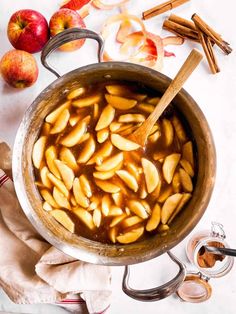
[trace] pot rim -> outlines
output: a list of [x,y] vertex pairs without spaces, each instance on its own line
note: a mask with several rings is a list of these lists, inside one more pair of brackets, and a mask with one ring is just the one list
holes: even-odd
[[[22,174],[22,156],[24,141],[23,131],[25,128],[24,120],[28,113],[36,108],[40,101],[44,99],[44,95],[53,89],[57,88],[58,85],[66,79],[76,73],[79,73],[83,71],[101,68],[112,69],[117,67],[125,69],[129,66],[134,70],[139,71],[143,71],[160,79],[168,84],[171,80],[169,77],[155,70],[139,65],[126,62],[112,61],[114,62],[97,63],[84,66],[69,72],[57,79],[47,86],[36,98],[26,111],[17,132],[13,149],[13,157],[12,161],[13,179],[17,196],[24,212],[37,231],[51,244],[66,254],[90,263],[106,265],[123,265],[140,263],[156,257],[166,252],[182,241],[191,231],[199,221],[204,213],[209,202],[214,186],[216,170],[216,159],[214,143],[211,132],[206,119],[198,105],[190,95],[182,88],[178,94],[189,98],[194,106],[204,125],[206,136],[211,145],[205,149],[210,150],[211,158],[211,166],[209,172],[211,180],[206,191],[205,203],[200,205],[201,207],[194,219],[186,224],[181,231],[176,240],[166,244],[164,243],[162,247],[158,249],[153,249],[139,256],[135,256],[131,259],[126,256],[122,256],[122,253],[127,245],[121,245],[105,244],[99,243],[101,247],[107,247],[107,248],[116,246],[118,256],[101,256],[98,251],[97,254],[92,254],[84,249],[62,241],[55,236],[43,223],[38,217],[36,213],[33,209],[28,199],[24,183],[24,178]],[[88,244],[96,242],[87,239]]]

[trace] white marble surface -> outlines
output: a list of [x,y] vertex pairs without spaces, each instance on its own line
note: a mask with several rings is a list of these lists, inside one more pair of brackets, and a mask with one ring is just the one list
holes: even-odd
[[[222,222],[227,233],[227,238],[232,247],[236,247],[236,195],[235,191],[236,173],[236,98],[235,94],[236,86],[236,56],[234,51],[230,56],[225,56],[216,48],[216,54],[222,71],[214,76],[209,73],[206,61],[202,63],[186,84],[185,87],[197,102],[203,111],[211,127],[217,150],[217,175],[215,189],[206,213],[195,230],[209,227],[212,220]],[[211,313],[218,314],[224,313],[231,314],[235,313],[234,299],[236,295],[236,273],[235,268],[224,278],[210,281],[213,288],[213,294],[209,301],[197,305],[180,302],[177,298],[173,297],[157,302],[149,303],[143,303],[132,300],[122,293],[121,286],[121,280],[123,271],[123,267],[115,267],[113,271],[113,296],[110,314],[128,313],[133,314],[164,312],[179,314]],[[0,138],[6,140],[12,147],[17,128],[25,110],[35,98],[55,77],[39,65],[40,70],[38,81],[33,87],[21,91],[9,88],[0,77]],[[234,0],[220,1],[210,0],[206,1],[192,0],[187,4],[175,9],[175,13],[188,18],[196,11],[221,33],[232,45],[236,49],[235,24],[235,15],[236,5]],[[38,1],[22,0],[1,0],[0,5],[0,57],[11,48],[6,35],[6,25],[12,13],[19,9],[30,8],[37,10],[49,18],[59,8],[60,0],[42,0]],[[171,277],[175,271],[175,267],[167,260],[166,256],[162,256],[149,262],[132,267],[132,284],[138,288],[148,288],[156,285]],[[51,58],[51,62],[63,73],[80,66],[96,62],[96,45],[88,40],[81,51],[70,53],[55,53]],[[187,43],[180,47],[167,47],[176,53],[176,58],[166,58],[163,73],[173,77],[194,44]],[[93,10],[92,14],[85,20],[88,28],[99,31],[103,22],[107,16],[115,13],[115,11],[99,11]],[[51,313],[50,309],[46,309],[39,306],[31,307],[20,307],[10,306],[5,298],[0,297],[0,304],[4,305],[4,311],[31,313]],[[129,11],[134,14],[139,14],[143,10],[163,1],[154,1],[130,0]],[[161,30],[161,24],[168,13],[145,22],[148,29],[163,36],[168,34]],[[172,251],[185,262],[184,249],[187,239],[186,239]],[[40,64],[40,54],[34,55]]]

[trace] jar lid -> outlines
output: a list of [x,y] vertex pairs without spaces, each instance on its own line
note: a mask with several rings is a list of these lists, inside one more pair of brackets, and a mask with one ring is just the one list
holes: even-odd
[[202,274],[199,271],[198,273],[194,272],[188,272],[183,282],[178,289],[176,293],[180,299],[186,302],[197,303],[203,302],[207,300],[211,297],[212,291],[212,289],[206,278],[203,278]]

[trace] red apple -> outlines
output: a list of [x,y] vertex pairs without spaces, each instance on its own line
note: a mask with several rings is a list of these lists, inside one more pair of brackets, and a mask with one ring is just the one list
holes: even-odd
[[38,67],[35,58],[29,53],[22,50],[11,50],[5,54],[2,58],[0,62],[0,71],[4,80],[10,85],[16,88],[23,88],[28,87],[34,84],[37,79],[38,75]]
[[9,40],[13,46],[13,47],[17,49],[26,51],[30,53],[35,53],[42,50],[42,49],[47,42],[49,38],[49,33],[48,24],[46,20],[42,14],[36,11],[28,9],[24,9],[26,10],[22,10],[15,12],[11,17],[8,26],[7,32]]
[[[50,20],[49,25],[51,36],[54,36],[59,33],[65,30],[65,29],[78,27],[79,28],[86,28],[85,24],[83,20],[77,12],[69,9],[61,9],[54,14],[53,15]],[[76,40],[66,44],[62,45],[59,49],[63,51],[73,51],[78,49],[84,44],[85,40],[86,39],[79,39],[81,40]]]

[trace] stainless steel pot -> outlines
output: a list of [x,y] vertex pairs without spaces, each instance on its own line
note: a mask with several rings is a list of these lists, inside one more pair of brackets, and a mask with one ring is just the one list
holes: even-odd
[[142,262],[153,258],[167,252],[173,261],[179,265],[180,270],[177,276],[168,283],[160,287],[144,291],[137,291],[130,288],[128,284],[129,268],[126,266],[123,283],[123,289],[127,294],[136,299],[148,301],[160,299],[174,292],[183,280],[185,276],[185,266],[168,251],[186,237],[196,225],[202,216],[209,202],[215,179],[215,165],[216,161],[214,144],[208,124],[201,110],[191,96],[183,88],[178,94],[173,101],[174,106],[182,113],[188,124],[194,138],[198,161],[198,171],[193,196],[187,206],[171,224],[169,232],[164,236],[158,234],[146,240],[128,245],[112,244],[103,244],[72,234],[66,230],[49,215],[43,209],[40,195],[36,187],[31,156],[33,145],[37,138],[45,116],[57,106],[67,91],[79,85],[90,84],[97,82],[107,82],[111,80],[130,81],[143,84],[161,94],[165,91],[171,80],[163,74],[148,68],[135,64],[120,62],[110,62],[94,64],[82,67],[61,76],[47,63],[48,55],[61,45],[70,41],[83,38],[92,38],[98,42],[98,58],[100,62],[103,46],[103,39],[97,34],[89,30],[69,29],[51,39],[43,50],[41,59],[44,66],[59,78],[42,91],[25,113],[16,137],[13,154],[13,175],[16,192],[21,205],[26,215],[37,230],[47,241],[65,253],[84,261],[103,265],[128,265]]

